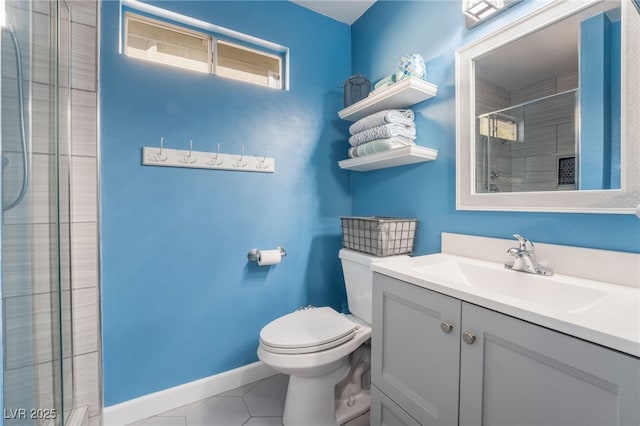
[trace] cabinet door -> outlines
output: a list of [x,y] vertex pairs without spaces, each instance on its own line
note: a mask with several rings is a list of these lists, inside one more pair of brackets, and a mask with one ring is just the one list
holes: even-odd
[[463,303],[462,315],[463,321],[462,333],[469,331],[477,336],[472,344],[462,343],[461,353],[460,410],[460,425],[551,426],[592,426],[640,425],[640,360],[636,358],[569,336],[470,304]]
[[371,387],[371,406],[370,415],[371,425],[388,426],[421,426],[418,422],[410,416],[396,404],[373,385]]
[[[379,274],[375,274],[373,290],[372,377],[372,382],[391,399],[422,425],[456,425],[458,421],[458,402],[461,301]],[[452,324],[449,333],[443,332],[440,325],[444,322]]]

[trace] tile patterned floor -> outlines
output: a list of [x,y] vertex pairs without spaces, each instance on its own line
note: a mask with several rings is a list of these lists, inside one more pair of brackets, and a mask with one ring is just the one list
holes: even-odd
[[269,378],[181,407],[166,412],[134,423],[128,426],[281,426],[284,404],[288,382],[288,376],[279,374]]
[[[266,379],[181,407],[163,413],[128,425],[129,426],[282,426],[282,418],[288,382],[288,375],[279,374]],[[369,426],[369,412],[348,422],[345,426]]]

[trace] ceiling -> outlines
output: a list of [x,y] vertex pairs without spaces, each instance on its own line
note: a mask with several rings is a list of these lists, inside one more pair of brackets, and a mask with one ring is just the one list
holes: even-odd
[[351,25],[370,7],[374,4],[376,0],[290,0],[292,2],[318,13],[329,17],[341,22]]
[[611,2],[604,2],[582,11],[494,50],[489,54],[475,60],[475,66],[476,76],[498,87],[510,91],[528,86],[555,77],[578,71],[579,51],[580,25],[583,20],[600,13],[606,12],[612,22],[620,20],[620,13],[619,4]]
[[[577,70],[578,34],[579,22],[587,17],[613,8],[611,2],[604,3],[577,14],[559,24],[551,25],[544,29],[494,51],[492,54],[476,61],[476,71],[481,78],[508,91],[541,81],[551,77],[565,74]],[[341,22],[351,25],[374,4],[376,0],[289,0],[294,3]],[[610,16],[612,21],[619,20],[620,16]],[[542,57],[548,58],[544,62],[538,59]]]
[[556,77],[578,71],[578,58],[579,22],[575,22],[569,26],[568,19],[530,34],[493,51],[489,54],[475,60],[476,77],[486,81],[509,92],[518,89]]

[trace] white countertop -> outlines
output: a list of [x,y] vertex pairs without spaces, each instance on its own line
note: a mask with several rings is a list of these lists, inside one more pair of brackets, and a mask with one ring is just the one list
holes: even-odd
[[[631,287],[559,274],[548,277],[508,270],[502,264],[444,253],[385,261],[371,266],[373,271],[474,304],[635,356],[640,358],[640,288]],[[499,277],[499,280],[490,280],[486,277]],[[508,290],[501,292],[500,285]],[[458,266],[464,264],[463,269]]]

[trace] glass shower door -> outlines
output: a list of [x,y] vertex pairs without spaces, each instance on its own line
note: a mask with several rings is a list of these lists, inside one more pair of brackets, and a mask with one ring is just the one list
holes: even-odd
[[2,164],[1,185],[2,210],[0,235],[2,314],[3,425],[63,425],[65,417],[73,402],[71,354],[72,348],[71,334],[70,201],[69,197],[70,173],[69,150],[70,129],[69,48],[69,10],[62,4],[46,1],[0,0],[7,20],[2,29],[0,65],[0,143]]
[[72,299],[71,243],[71,183],[72,179],[71,156],[71,33],[70,4],[65,1],[57,1],[57,7],[58,15],[56,37],[57,58],[55,67],[56,77],[55,121],[56,133],[55,144],[56,148],[58,183],[57,181],[58,245],[59,262],[58,275],[60,298],[59,322],[61,341],[59,357],[61,362],[61,381],[63,420],[67,419],[74,405],[73,382]]

